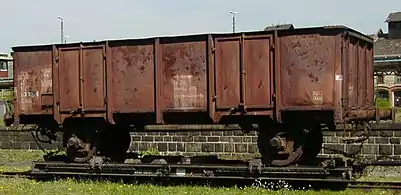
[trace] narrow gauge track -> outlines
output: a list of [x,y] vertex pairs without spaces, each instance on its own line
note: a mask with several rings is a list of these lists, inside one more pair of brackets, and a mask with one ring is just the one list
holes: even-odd
[[18,171],[20,172],[1,172],[0,174],[0,178],[13,178],[17,177],[22,178],[33,178],[31,174],[31,171],[26,171],[22,172]]
[[33,162],[32,170],[23,172],[4,172],[0,173],[0,178],[10,178],[14,177],[43,180],[49,180],[63,178],[82,178],[118,180],[151,181],[160,181],[169,185],[174,185],[174,181],[178,181],[178,184],[188,183],[192,184],[206,181],[210,184],[227,186],[232,185],[246,185],[255,183],[257,181],[261,182],[272,181],[285,181],[294,185],[310,184],[312,189],[321,188],[330,189],[339,188],[343,189],[347,188],[370,189],[392,189],[401,190],[401,182],[376,182],[356,181],[352,179],[353,168],[337,160],[329,166],[304,166],[282,167],[262,167],[260,159],[255,159],[248,162],[232,160],[217,160],[212,157],[203,157],[183,158],[179,156],[172,157],[154,156],[142,160],[137,159],[131,163],[114,163],[104,162],[102,158],[94,158],[90,163],[67,163],[60,161],[41,161]]
[[[242,184],[250,184],[256,180],[263,181],[278,181],[282,180],[292,182],[303,182],[299,185],[312,183],[312,189],[319,188],[326,188],[324,189],[336,188],[339,186],[343,189],[347,188],[358,189],[375,189],[392,190],[401,191],[401,181],[397,182],[383,181],[359,181],[330,178],[322,179],[317,178],[283,177],[258,177],[260,178],[245,177],[241,178],[237,177],[203,177],[196,176],[192,177],[182,177],[182,179],[193,179],[197,180],[202,179],[207,179],[212,182],[215,180],[225,180],[224,184],[220,183],[216,185],[235,185],[239,184],[234,182],[240,182],[246,180],[248,181]],[[133,175],[129,173],[124,174],[122,173],[115,173],[89,172],[81,172],[86,169],[79,169],[82,171],[72,172],[35,172],[34,170],[22,172],[4,172],[0,173],[0,178],[16,178],[14,177],[30,179],[49,180],[57,178],[69,178],[73,177],[84,178],[95,178],[122,179],[130,178],[131,179],[138,178],[138,175]],[[160,176],[150,175],[142,175],[142,177],[155,178],[160,178]],[[170,177],[170,178],[179,180],[180,184],[188,182],[179,179],[181,177]],[[300,174],[308,169],[303,169]]]
[[331,168],[309,167],[287,167],[283,168],[277,167],[262,167],[255,165],[249,165],[235,164],[227,165],[211,164],[207,165],[203,164],[153,164],[149,163],[133,164],[115,164],[109,163],[96,166],[89,164],[69,164],[57,162],[47,162],[43,163],[36,163],[30,175],[36,175],[40,176],[49,175],[56,175],[60,176],[65,175],[88,176],[101,176],[124,177],[172,178],[195,179],[221,179],[244,180],[253,180],[257,179],[266,180],[286,180],[309,181],[347,181],[351,170],[350,168]]
[[188,158],[177,156],[154,156],[135,160],[136,161],[129,163],[116,163],[104,162],[102,158],[94,158],[90,163],[67,163],[60,161],[44,161],[34,162],[31,171],[27,172],[3,172],[2,177],[22,177],[35,179],[46,180],[57,178],[83,178],[116,180],[131,180],[140,182],[144,180],[159,183],[163,183],[169,185],[189,183],[190,184],[203,183],[207,182],[209,185],[226,186],[235,185],[239,186],[253,184],[257,181],[267,182],[284,181],[291,183],[313,183],[318,185],[328,183],[337,183],[343,186],[347,184],[350,180],[352,172],[352,168],[340,163],[335,166],[303,166],[281,167],[263,167],[260,159],[255,159],[248,162],[233,160],[222,160],[209,156],[199,156]]
[[398,191],[399,189],[401,192],[401,181],[391,182],[393,181],[376,181],[378,182],[372,181],[350,181],[347,187],[349,188],[364,189],[393,189]]

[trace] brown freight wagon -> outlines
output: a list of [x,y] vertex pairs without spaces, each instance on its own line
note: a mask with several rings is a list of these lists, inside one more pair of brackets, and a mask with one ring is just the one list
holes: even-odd
[[[259,150],[262,154],[266,164],[282,166],[315,157],[321,148],[322,137],[320,130],[322,125],[331,128],[337,123],[364,122],[388,117],[383,114],[379,115],[374,106],[373,69],[373,43],[370,37],[343,26],[306,28],[236,33],[232,34],[208,34],[167,37],[49,45],[14,47],[15,117],[18,123],[33,123],[40,124],[41,132],[51,134],[56,131],[63,131],[68,154],[77,162],[87,161],[98,150],[105,155],[119,157],[126,152],[130,142],[129,125],[141,126],[151,124],[207,124],[223,123],[238,124],[245,129],[256,128],[259,132]],[[83,144],[93,145],[82,154],[76,151]],[[94,134],[100,131],[100,138]],[[258,123],[258,127],[251,126]]]

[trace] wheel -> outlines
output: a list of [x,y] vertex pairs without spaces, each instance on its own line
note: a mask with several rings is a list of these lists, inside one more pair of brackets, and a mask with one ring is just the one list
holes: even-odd
[[98,151],[99,143],[100,139],[98,133],[102,131],[102,129],[105,125],[103,123],[86,121],[72,121],[65,124],[63,128],[63,142],[66,149],[67,156],[72,162],[83,163],[89,161]]
[[287,166],[296,163],[303,154],[303,145],[296,139],[291,138],[291,136],[287,135],[283,135],[277,134],[273,136],[267,134],[261,131],[258,136],[258,143],[259,151],[262,156],[262,160],[263,164],[267,165],[276,166]]
[[74,162],[81,163],[89,161],[96,153],[97,151],[97,140],[93,139],[89,141],[82,141],[85,140],[89,140],[87,139],[83,139],[80,135],[78,138],[77,134],[71,134],[71,136],[68,140],[66,144],[67,157]]
[[323,140],[323,137],[320,130],[314,129],[300,130],[294,129],[288,132],[278,131],[265,130],[261,129],[263,130],[259,130],[258,139],[258,143],[259,151],[262,156],[262,160],[263,164],[267,165],[276,166],[288,166],[300,163],[300,162],[304,163],[311,162],[318,154],[320,152]]
[[303,145],[304,151],[301,158],[300,158],[299,162],[303,164],[309,164],[313,163],[320,151],[321,151],[323,143],[323,135],[320,128],[311,128],[309,132],[306,133],[306,138]]
[[99,149],[100,155],[104,155],[105,157],[109,158],[113,161],[118,162],[124,162],[125,160],[126,154],[131,142],[131,137],[129,132],[126,128],[115,126],[109,126],[105,131],[100,134],[100,147]]

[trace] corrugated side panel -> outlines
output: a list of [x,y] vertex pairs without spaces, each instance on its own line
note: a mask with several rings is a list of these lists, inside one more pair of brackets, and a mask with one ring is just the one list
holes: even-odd
[[192,37],[187,40],[183,39],[161,40],[162,85],[163,97],[163,111],[189,111],[193,110],[200,111],[207,111],[207,63],[206,65],[207,57],[207,37],[198,39],[197,37]]
[[373,53],[372,44],[354,37],[349,37],[348,46],[348,55],[346,63],[347,68],[345,69],[347,77],[347,81],[346,85],[347,89],[348,107],[356,109],[357,108],[363,108],[373,106]]
[[302,34],[300,35],[289,35],[280,37],[280,57],[281,93],[282,106],[286,109],[318,109],[321,107],[330,108],[330,107],[334,109],[334,78],[335,48],[335,36],[325,36],[317,34]]
[[375,106],[374,97],[374,59],[373,44],[371,43],[367,43],[366,48],[366,68],[367,74],[366,81],[367,79],[366,85],[367,83],[366,90],[367,88],[366,106],[371,107]]
[[14,52],[13,56],[14,60],[15,81],[15,85],[16,105],[16,115],[22,114],[26,115],[35,114],[40,114],[51,113],[52,110],[42,110],[42,94],[52,94],[52,53],[51,49],[47,50],[36,50],[28,51]]
[[110,98],[112,99],[112,112],[128,113],[147,112],[154,112],[155,110],[154,85],[155,73],[154,65],[155,67],[154,52],[154,45],[152,41],[139,41],[135,42],[123,42],[111,45],[111,67],[111,76],[112,82],[111,86],[112,94]]

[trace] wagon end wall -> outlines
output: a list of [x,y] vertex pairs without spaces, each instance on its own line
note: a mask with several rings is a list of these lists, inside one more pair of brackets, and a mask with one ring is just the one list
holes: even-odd
[[373,41],[361,34],[345,28],[318,28],[314,29],[298,29],[291,31],[279,31],[279,46],[278,61],[276,65],[280,67],[277,72],[279,93],[281,97],[279,99],[278,109],[286,111],[310,111],[325,110],[333,115],[336,121],[340,121],[344,118],[346,110],[350,109],[363,110],[371,109],[374,105],[373,98]]
[[19,120],[23,120],[24,116],[35,115],[49,115],[53,114],[53,95],[52,72],[53,56],[51,47],[35,47],[28,50],[17,50],[13,53],[14,65],[14,73],[15,111],[15,115],[21,119]]

